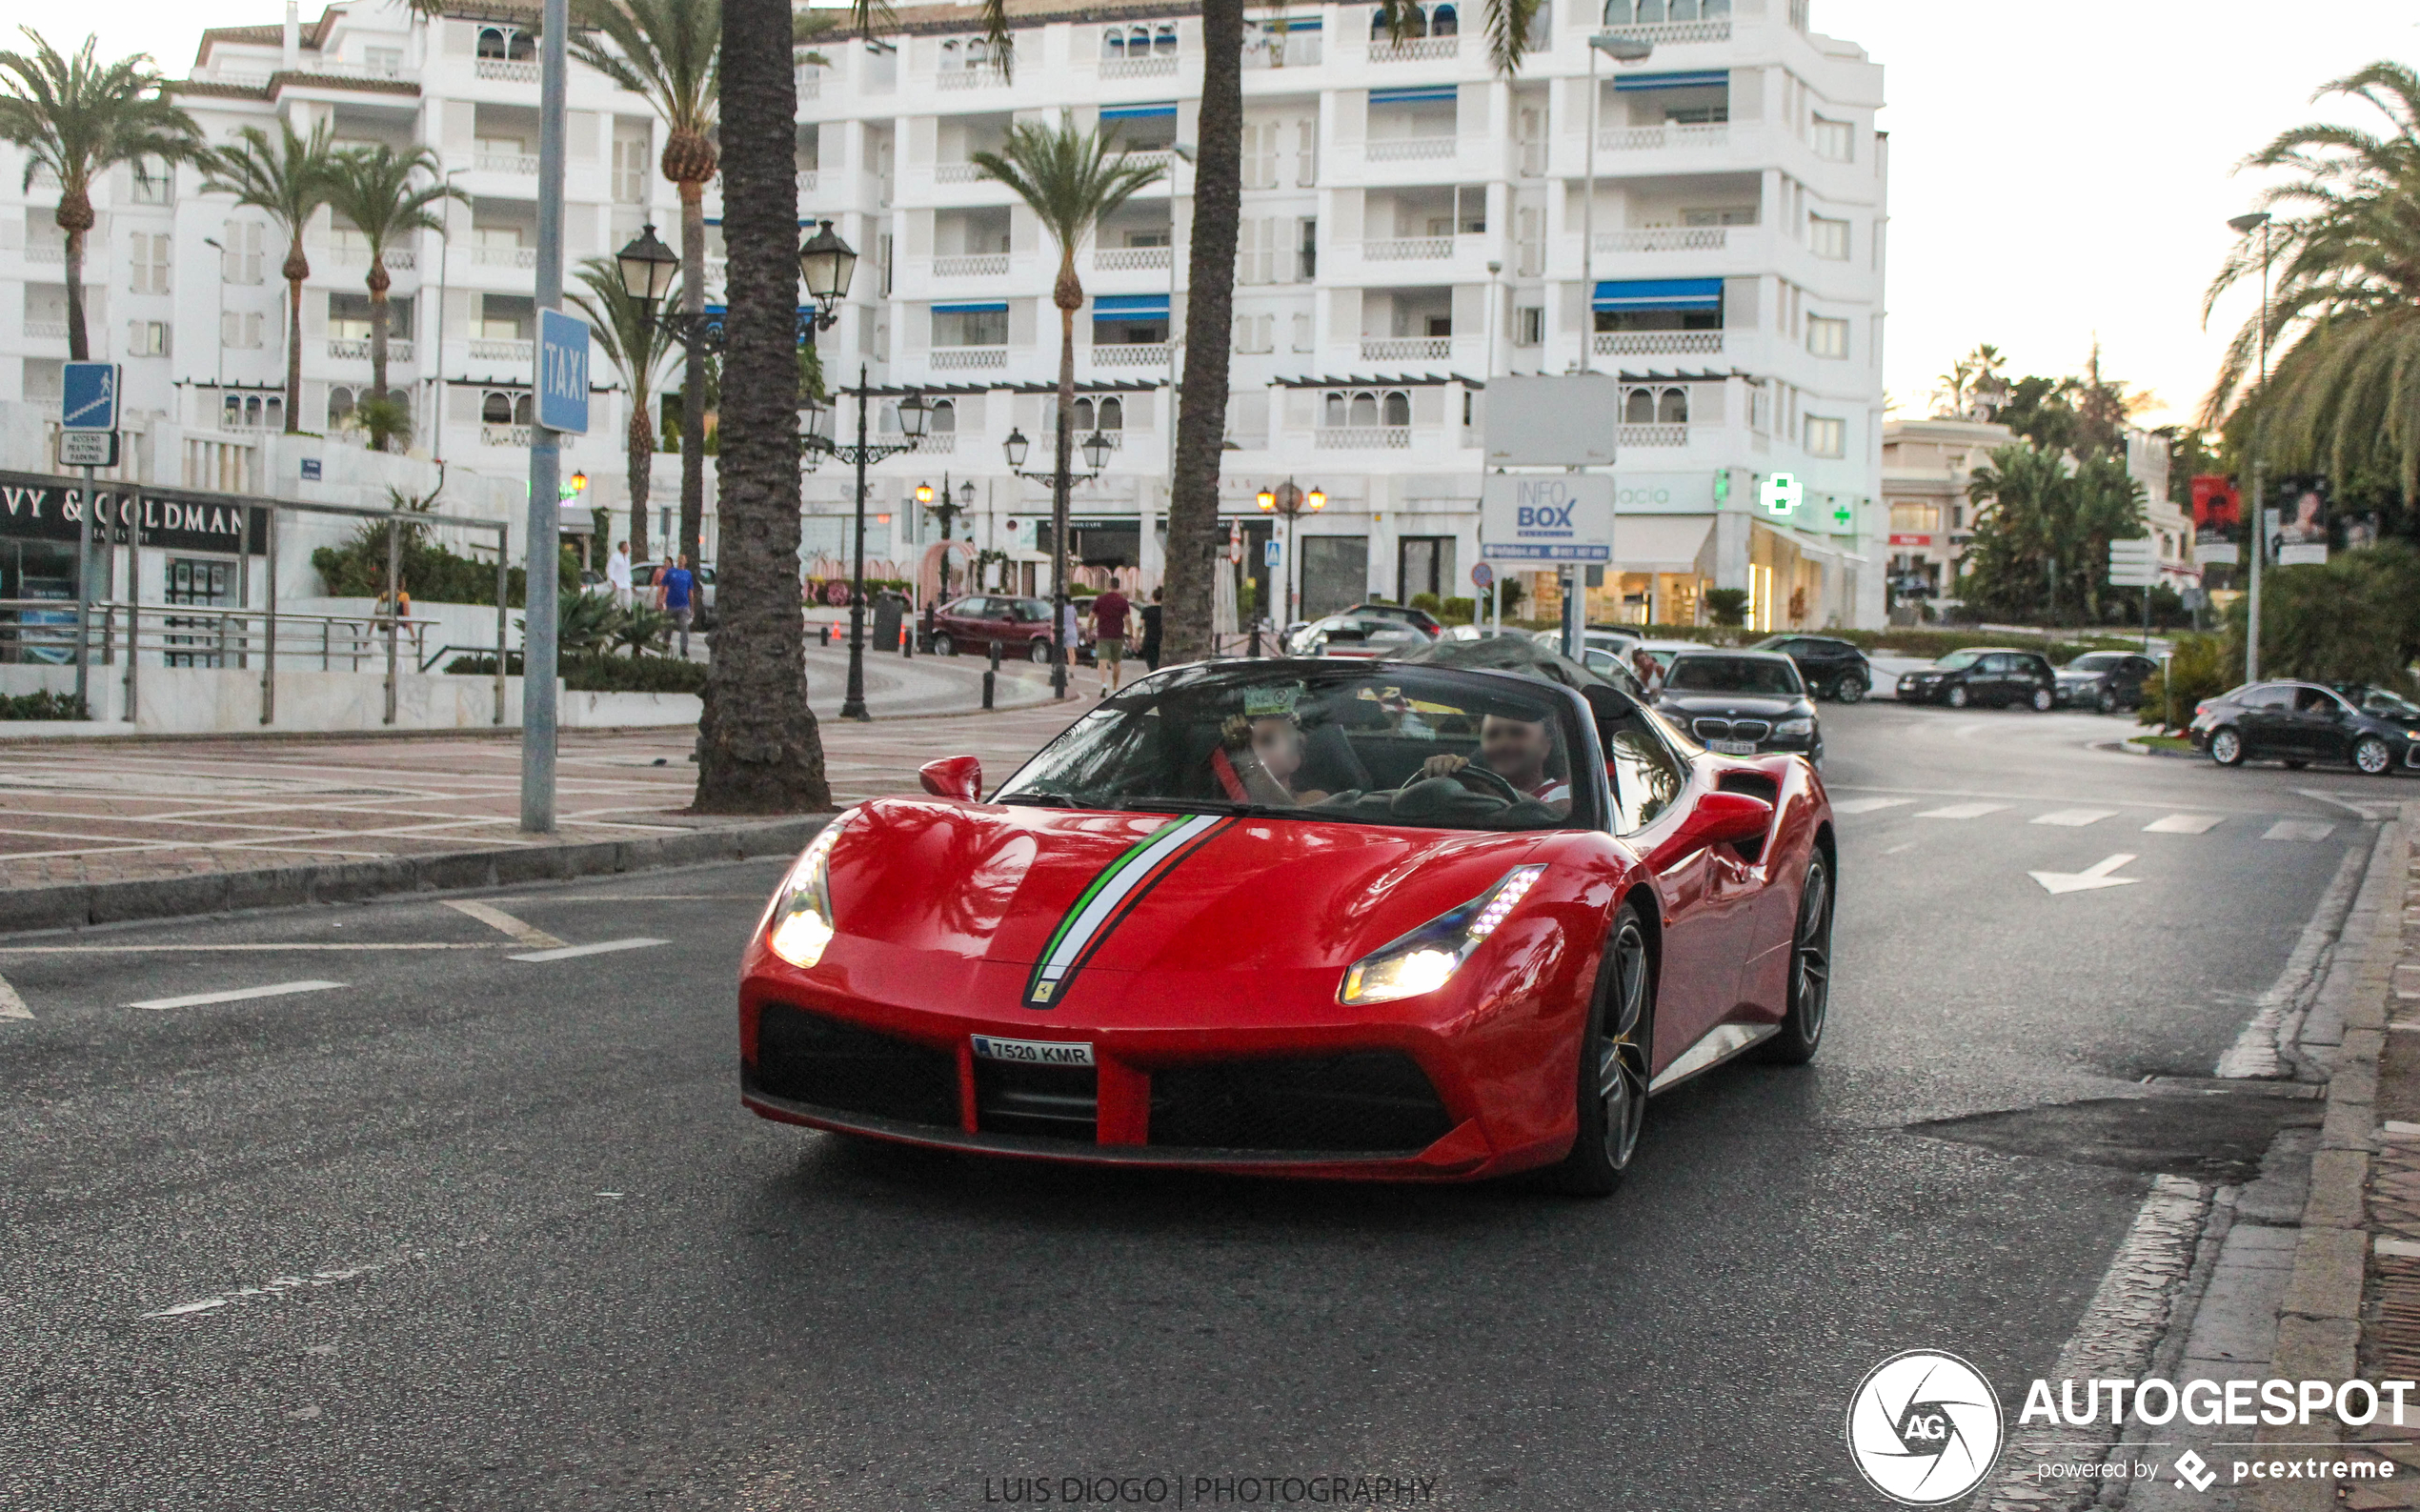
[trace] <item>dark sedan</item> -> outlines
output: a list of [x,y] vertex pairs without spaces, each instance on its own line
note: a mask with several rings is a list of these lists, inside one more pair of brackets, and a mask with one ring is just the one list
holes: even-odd
[[1782,752],[1805,755],[1820,768],[1823,749],[1814,702],[1795,663],[1787,655],[1765,651],[1700,649],[1676,654],[1665,673],[1655,708],[1711,750],[1724,755],[1749,756]]
[[1873,672],[1865,654],[1853,643],[1837,637],[1782,634],[1758,642],[1750,649],[1781,653],[1795,662],[1806,686],[1819,696],[1844,702],[1858,702],[1873,687]]
[[2274,759],[2292,769],[2314,763],[2349,764],[2366,775],[2386,776],[2400,768],[2420,768],[2420,707],[2390,690],[2349,684],[2344,692],[2306,681],[2273,681],[2244,686],[2197,705],[2189,737],[2220,766],[2237,767],[2249,760]]
[[2090,652],[2078,656],[2057,671],[2056,701],[2061,707],[2092,708],[2106,714],[2140,707],[2145,680],[2157,670],[2157,664],[2144,655],[2127,652]]
[[1954,708],[2022,705],[2046,713],[2056,704],[2056,675],[2047,660],[2039,654],[1992,647],[1957,650],[1928,667],[1900,676],[1895,695],[1903,702],[1943,703]]

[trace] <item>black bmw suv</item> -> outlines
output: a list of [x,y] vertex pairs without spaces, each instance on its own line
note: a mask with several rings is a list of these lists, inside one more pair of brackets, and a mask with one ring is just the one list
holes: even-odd
[[1656,700],[1656,709],[1716,753],[1744,756],[1782,752],[1803,754],[1821,769],[1823,744],[1814,703],[1793,661],[1773,651],[1707,649],[1682,651],[1671,659]]
[[1865,654],[1852,642],[1835,637],[1800,635],[1778,635],[1756,643],[1749,649],[1781,653],[1796,663],[1805,683],[1816,696],[1845,702],[1859,702],[1873,686],[1873,672]]
[[2354,684],[2336,689],[2309,682],[2273,681],[2244,686],[2198,704],[2188,733],[2195,746],[2208,753],[2218,765],[2233,767],[2254,759],[2278,759],[2291,769],[2314,763],[2348,763],[2366,775],[2387,776],[2398,768],[2420,769],[2420,707],[2390,690]]

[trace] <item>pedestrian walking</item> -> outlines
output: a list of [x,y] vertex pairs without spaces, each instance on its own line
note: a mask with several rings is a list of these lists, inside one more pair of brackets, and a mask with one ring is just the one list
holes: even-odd
[[1150,595],[1150,602],[1141,609],[1142,634],[1139,654],[1148,670],[1157,672],[1161,653],[1162,619],[1162,589],[1155,588]]
[[1067,665],[1072,670],[1078,664],[1080,635],[1080,623],[1079,611],[1072,597],[1062,605],[1059,629]]
[[1092,607],[1096,643],[1097,667],[1101,675],[1100,696],[1104,697],[1119,687],[1128,620],[1132,606],[1119,590],[1117,574],[1112,572],[1105,591],[1094,599]]
[[627,610],[631,606],[633,595],[633,575],[628,540],[618,542],[615,554],[609,558],[606,573],[615,608]]
[[684,660],[690,656],[690,633],[694,615],[695,577],[689,568],[689,559],[684,553],[676,556],[673,567],[659,574],[656,591],[658,607],[670,615],[678,637],[679,655]]

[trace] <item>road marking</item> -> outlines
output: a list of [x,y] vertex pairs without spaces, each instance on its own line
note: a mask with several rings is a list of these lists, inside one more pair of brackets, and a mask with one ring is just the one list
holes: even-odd
[[401,1259],[418,1260],[424,1257],[416,1254],[399,1259],[312,1272],[307,1276],[286,1275],[275,1277],[259,1286],[241,1286],[227,1293],[202,1298],[139,1315],[148,1320],[189,1317],[264,1298],[277,1298],[301,1290],[330,1286],[370,1276],[401,1262]]
[[2281,820],[2271,825],[2260,837],[2264,840],[2311,842],[2323,839],[2331,834],[2336,825],[2329,822],[2298,820]]
[[346,983],[320,979],[306,979],[253,987],[138,1001],[125,1004],[129,1007],[160,1010],[214,1004],[342,988]]
[[1896,797],[1861,797],[1835,801],[1831,806],[1836,815],[1855,815],[1868,813],[1910,803],[1914,799]]
[[33,1017],[18,993],[4,978],[0,978],[0,1018],[31,1019]]
[[511,955],[507,958],[517,961],[542,962],[664,945],[670,943],[666,939],[651,937],[630,937],[626,938]]
[[1909,841],[1887,849],[1882,854],[1886,856],[1896,855],[1914,848],[1917,842]]
[[2179,813],[2166,816],[2143,827],[2143,833],[2198,835],[2204,834],[2223,822],[2222,816],[2216,816]]
[[2134,877],[2119,877],[2109,875],[2136,858],[2135,855],[2121,853],[2112,855],[2082,872],[2073,874],[2062,874],[2044,871],[2032,871],[2027,874],[2052,895],[2129,885],[2142,879]]
[[488,903],[473,900],[444,899],[446,906],[506,934],[521,944],[540,949],[563,948],[567,941],[533,926],[506,912]]
[[1920,812],[1913,816],[1920,817],[1952,819],[1967,819],[2005,810],[2009,805],[1985,802],[1970,802]]
[[2067,827],[2085,827],[2115,816],[2116,811],[2093,809],[2065,809],[2041,815],[2030,820],[2032,824]]

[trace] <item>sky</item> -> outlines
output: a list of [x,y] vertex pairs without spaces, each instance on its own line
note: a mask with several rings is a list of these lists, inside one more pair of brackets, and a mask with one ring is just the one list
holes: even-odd
[[[1980,341],[2001,346],[2014,373],[2080,373],[2097,337],[2105,371],[2163,401],[2140,418],[2150,425],[2189,419],[2207,389],[2228,333],[2253,309],[2250,294],[2224,302],[2206,332],[2199,313],[2202,294],[2232,238],[2224,222],[2252,206],[2260,182],[2234,165],[2283,129],[2317,118],[2376,124],[2367,105],[2310,99],[2322,84],[2381,58],[2420,65],[2420,9],[2407,0],[2326,0],[2309,10],[2232,0],[1812,0],[1815,29],[1858,43],[1883,66],[1892,156],[1886,385],[1904,414],[1926,413],[1938,375]],[[274,23],[283,7],[272,0],[88,0],[75,12],[111,55],[148,50],[173,75],[190,68],[203,24]]]

